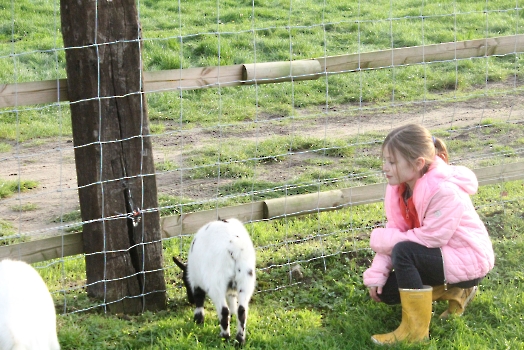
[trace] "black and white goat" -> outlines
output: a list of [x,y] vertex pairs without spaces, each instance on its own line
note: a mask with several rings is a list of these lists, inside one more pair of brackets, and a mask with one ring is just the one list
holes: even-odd
[[56,313],[53,300],[44,281],[35,269],[25,262],[6,259],[0,262],[0,349],[51,350],[56,350],[60,349],[56,331]]
[[197,305],[194,314],[194,320],[198,323],[204,323],[204,300],[207,293],[216,307],[221,329],[221,337],[228,339],[230,335],[230,314],[236,315],[237,321],[237,329],[236,340],[241,344],[245,343],[247,317],[249,303],[255,288],[255,272],[256,264],[255,249],[248,233],[244,226],[238,219],[232,219],[213,221],[200,228],[193,238],[188,255],[188,261],[186,265],[173,256],[174,262],[183,270],[183,281],[186,289],[189,302]]

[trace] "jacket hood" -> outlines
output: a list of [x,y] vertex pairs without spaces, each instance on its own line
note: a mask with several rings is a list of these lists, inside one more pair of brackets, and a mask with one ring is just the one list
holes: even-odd
[[424,176],[431,188],[435,188],[438,184],[444,180],[454,184],[471,196],[476,193],[478,189],[478,181],[474,172],[467,167],[451,165],[446,164],[440,157],[436,156],[428,171]]

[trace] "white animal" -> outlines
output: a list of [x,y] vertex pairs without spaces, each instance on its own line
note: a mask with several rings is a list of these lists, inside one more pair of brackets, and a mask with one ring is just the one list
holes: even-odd
[[197,323],[204,323],[204,300],[207,293],[216,307],[221,329],[221,337],[228,339],[230,335],[230,314],[236,315],[237,321],[237,329],[236,340],[241,344],[245,343],[247,317],[249,303],[255,288],[255,272],[256,264],[255,249],[247,231],[244,226],[238,219],[233,219],[213,221],[200,228],[194,237],[190,247],[187,265],[184,264],[175,257],[172,258],[183,271],[183,279],[189,302],[195,304],[194,319]]
[[6,259],[0,262],[0,350],[60,350],[56,329],[56,313],[53,300],[44,281],[36,270],[25,262]]

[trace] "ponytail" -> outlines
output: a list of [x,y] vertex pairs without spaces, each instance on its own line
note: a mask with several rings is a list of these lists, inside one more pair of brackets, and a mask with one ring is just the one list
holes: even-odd
[[449,158],[447,148],[444,142],[440,139],[433,136],[433,141],[435,148],[436,155],[446,162],[448,165],[449,163]]

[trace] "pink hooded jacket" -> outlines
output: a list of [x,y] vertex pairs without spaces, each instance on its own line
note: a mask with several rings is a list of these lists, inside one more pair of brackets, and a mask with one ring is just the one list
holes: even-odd
[[487,231],[476,211],[469,196],[476,193],[479,184],[474,173],[466,167],[448,165],[437,156],[426,174],[417,180],[413,192],[413,200],[421,226],[413,229],[408,229],[398,204],[399,200],[398,186],[386,186],[385,207],[387,222],[386,227],[374,229],[371,234],[370,245],[375,254],[371,267],[364,272],[364,285],[369,286],[384,286],[392,268],[391,253],[396,243],[403,241],[411,241],[430,248],[441,248],[444,264],[445,283],[451,284],[483,277],[493,268],[495,259],[491,241]]

